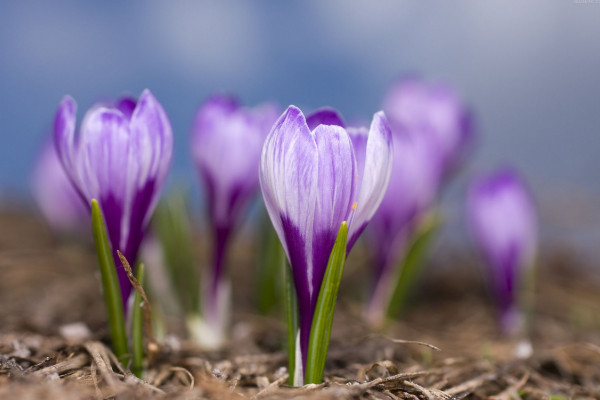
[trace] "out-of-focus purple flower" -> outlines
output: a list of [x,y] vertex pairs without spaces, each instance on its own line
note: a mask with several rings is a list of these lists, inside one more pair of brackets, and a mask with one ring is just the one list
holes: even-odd
[[65,172],[61,162],[58,157],[53,142],[49,141],[44,147],[38,159],[32,176],[31,187],[32,193],[44,217],[52,229],[60,233],[73,233],[79,231],[89,223],[88,212],[82,203],[77,192]]
[[249,201],[258,188],[258,167],[262,146],[269,131],[278,116],[278,108],[272,104],[266,104],[252,108],[241,107],[234,98],[223,96],[214,96],[205,102],[197,112],[191,139],[192,151],[197,170],[203,182],[208,202],[208,215],[213,233],[214,245],[213,263],[204,304],[205,318],[210,319],[218,318],[225,310],[219,310],[220,287],[222,283],[226,249],[233,231],[239,223],[243,212]]
[[[344,123],[338,118],[320,119],[319,115],[309,117],[315,129],[310,128],[302,112],[294,106],[290,106],[275,124],[264,144],[260,165],[260,183],[267,210],[289,260],[298,299],[299,315],[299,354],[303,368],[296,368],[296,380],[301,379],[305,366],[310,332],[316,304],[328,261],[341,223],[346,220],[349,224],[348,252],[358,235],[378,207],[388,182],[392,158],[390,129],[384,114],[380,111],[374,115],[370,130],[359,129],[351,133],[339,125]],[[322,124],[314,121],[334,121],[333,125]]]
[[479,249],[488,267],[490,280],[499,308],[502,328],[509,334],[518,328],[521,322],[518,302],[525,277],[534,265],[537,251],[537,217],[536,208],[529,191],[517,173],[509,169],[502,169],[492,174],[475,179],[469,187],[466,205],[466,215],[472,238]]
[[83,201],[89,206],[92,199],[97,199],[102,209],[118,272],[123,302],[125,305],[132,288],[115,250],[120,250],[134,266],[143,236],[165,180],[171,163],[173,140],[171,125],[163,108],[150,91],[145,90],[137,102],[128,98],[120,100],[113,106],[102,104],[92,107],[85,115],[78,134],[76,136],[76,102],[70,97],[65,97],[60,103],[55,119],[54,129],[57,154]]
[[453,90],[445,85],[437,84],[430,84],[416,78],[401,79],[391,86],[384,100],[384,110],[389,119],[393,132],[404,132],[414,135],[426,135],[430,137],[432,143],[438,147],[444,178],[448,177],[462,160],[472,144],[474,137],[473,121],[471,113]]
[[391,176],[387,190],[379,208],[370,222],[367,236],[374,259],[374,276],[369,303],[367,307],[366,316],[369,321],[377,326],[384,318],[395,280],[398,260],[405,251],[409,241],[423,219],[431,210],[435,202],[440,182],[441,173],[440,158],[436,147],[431,144],[428,135],[405,135],[394,132],[392,136],[394,153]]

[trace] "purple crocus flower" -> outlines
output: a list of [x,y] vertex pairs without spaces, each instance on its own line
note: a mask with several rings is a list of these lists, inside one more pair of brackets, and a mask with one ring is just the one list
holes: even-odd
[[[392,159],[391,134],[385,115],[381,111],[375,114],[369,130],[358,129],[352,133],[343,128],[342,118],[332,118],[317,114],[306,119],[298,108],[290,106],[275,124],[264,144],[260,165],[260,183],[267,210],[288,258],[298,299],[299,315],[299,326],[297,354],[301,363],[296,369],[296,384],[301,382],[306,363],[310,332],[316,304],[328,261],[341,223],[346,220],[349,224],[348,251],[379,205],[385,191],[389,177]],[[335,125],[321,124],[324,120]]]
[[534,265],[537,249],[537,217],[536,208],[529,191],[517,173],[510,169],[502,169],[492,174],[475,179],[470,185],[467,196],[466,213],[471,235],[479,249],[488,267],[490,281],[499,309],[501,326],[506,333],[513,333],[519,330],[523,322],[518,303],[519,297],[522,293],[524,281]]
[[212,266],[205,289],[204,316],[210,323],[225,323],[223,315],[227,312],[223,308],[225,284],[223,280],[225,255],[232,233],[237,226],[248,203],[258,188],[258,176],[257,172],[262,146],[267,135],[278,115],[277,107],[272,104],[266,104],[252,108],[241,107],[236,100],[230,97],[219,95],[208,99],[197,112],[191,139],[192,151],[197,170],[204,185],[208,202],[208,215],[213,235],[214,247]]
[[53,141],[47,141],[38,159],[32,176],[31,187],[32,193],[45,219],[53,230],[60,233],[74,233],[80,230],[89,223],[89,214],[79,197],[64,169],[57,155]]
[[374,325],[379,325],[383,320],[398,272],[397,261],[404,253],[416,230],[432,209],[434,205],[440,182],[441,171],[439,154],[427,135],[409,135],[393,132],[393,141],[394,155],[391,176],[387,191],[377,211],[369,224],[368,240],[374,259],[374,278],[366,314],[367,320]]
[[56,150],[69,177],[88,208],[92,199],[97,199],[103,212],[109,238],[114,253],[124,306],[132,290],[129,280],[116,254],[119,249],[134,266],[143,237],[171,164],[173,141],[171,125],[163,108],[150,91],[145,90],[137,101],[126,97],[113,105],[101,104],[92,107],[85,115],[78,134],[76,136],[76,103],[69,95],[62,100],[57,111],[54,125]]
[[430,136],[431,141],[438,149],[444,178],[448,177],[462,160],[470,148],[474,138],[473,121],[471,113],[466,107],[457,94],[450,87],[440,84],[429,84],[422,80],[415,78],[400,79],[391,86],[384,100],[384,109],[388,117],[393,131],[404,131],[414,134]]

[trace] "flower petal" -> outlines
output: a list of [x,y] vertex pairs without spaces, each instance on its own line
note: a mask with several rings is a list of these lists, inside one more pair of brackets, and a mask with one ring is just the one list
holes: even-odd
[[62,164],[67,174],[73,183],[77,191],[81,193],[81,184],[78,173],[77,159],[77,144],[75,138],[75,134],[76,112],[77,106],[73,98],[69,96],[65,96],[60,103],[55,116],[54,127],[54,141],[56,153]]
[[312,132],[315,128],[320,125],[335,125],[344,128],[346,127],[342,117],[337,110],[329,107],[324,107],[315,111],[306,118],[307,125]]
[[521,265],[529,264],[535,256],[537,244],[536,221],[536,211],[529,192],[524,183],[516,173],[509,169],[503,169],[491,175],[479,178],[471,184],[467,200],[467,213],[472,234],[490,263],[497,265],[502,265],[513,247],[516,252],[516,262]]
[[287,221],[297,229],[303,241],[307,242],[312,238],[313,222],[316,204],[317,192],[317,162],[318,158],[315,140],[307,125],[303,113],[297,108],[291,105],[274,125],[263,146],[259,171],[260,184],[267,210],[290,261],[292,260],[285,238],[283,226],[283,220]]
[[208,196],[210,218],[215,226],[231,228],[238,219],[238,215],[258,186],[258,166],[263,143],[277,117],[275,107],[270,105],[260,106],[252,109],[239,107],[235,101],[218,95],[208,100],[198,111],[192,136],[192,150],[196,166],[203,180]]
[[[149,90],[145,90],[140,97],[131,119],[128,157],[130,161],[127,177],[127,192],[125,202],[125,216],[123,220],[123,232],[130,236],[128,231],[137,232],[140,236],[144,228],[148,223],[159,197],[159,192],[165,181],[171,164],[173,149],[173,135],[170,122],[162,106]],[[137,252],[141,239],[134,235],[130,237],[126,249],[133,249]]]
[[48,141],[40,154],[32,177],[31,188],[34,197],[44,217],[51,227],[58,232],[63,233],[83,232],[89,221],[88,211],[85,206],[61,162],[58,158],[54,144]]
[[[111,225],[111,218],[106,215],[109,211],[104,207],[107,202],[115,202],[121,213],[125,196],[127,183],[125,174],[129,167],[129,132],[128,121],[120,111],[99,107],[88,113],[81,128],[78,159],[78,171],[82,184],[81,188],[88,202],[95,197],[100,202],[108,225]],[[116,235],[120,236],[120,230],[113,226],[106,226],[112,239]]]
[[358,166],[358,183],[359,191],[355,214],[349,229],[348,252],[352,247],[377,210],[386,192],[390,178],[393,164],[393,146],[391,130],[384,113],[380,111],[374,115],[368,135],[364,129],[348,129],[353,144]]
[[315,137],[318,153],[318,185],[317,205],[314,218],[315,222],[314,228],[315,236],[313,242],[313,269],[311,279],[310,296],[316,301],[324,275],[328,259],[340,226],[343,221],[350,222],[357,189],[356,168],[356,162],[351,140],[344,128],[333,125],[319,125],[313,132]]

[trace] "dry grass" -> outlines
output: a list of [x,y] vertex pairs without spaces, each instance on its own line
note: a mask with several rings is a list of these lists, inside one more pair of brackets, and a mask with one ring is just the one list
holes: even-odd
[[[251,306],[251,288],[239,282],[250,282],[251,261],[243,247],[235,256],[239,283],[235,301],[242,307],[235,316],[230,344],[222,352],[204,352],[185,340],[178,322],[171,324],[173,335],[162,343],[155,363],[149,367],[143,381],[128,373],[105,345],[104,314],[91,246],[56,242],[42,225],[26,214],[2,213],[0,219],[0,399],[138,399],[288,399],[458,399],[462,398],[527,399],[549,399],[551,395],[567,398],[600,399],[600,284],[571,256],[548,251],[542,262],[534,323],[529,338],[533,351],[530,357],[518,357],[524,342],[507,340],[497,333],[493,316],[475,268],[461,253],[445,252],[443,260],[432,263],[402,321],[387,327],[384,333],[372,333],[361,323],[359,299],[355,297],[364,278],[360,268],[349,266],[334,327],[324,384],[295,388],[287,387],[286,355],[280,346],[285,340],[285,329],[278,318],[253,315]],[[91,332],[80,336],[61,334],[61,327],[79,321]]]

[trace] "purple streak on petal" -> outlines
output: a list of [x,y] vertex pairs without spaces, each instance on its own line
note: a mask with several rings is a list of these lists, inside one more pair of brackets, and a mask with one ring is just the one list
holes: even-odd
[[309,288],[309,278],[306,272],[309,267],[305,251],[306,245],[305,237],[301,231],[290,219],[281,214],[280,219],[283,229],[284,235],[280,240],[288,249],[288,260],[289,260],[297,296],[298,305],[300,336],[300,346],[303,359],[303,366],[306,366],[307,353],[314,311],[315,303],[313,306]]
[[345,129],[346,125],[340,113],[336,110],[332,108],[328,107],[324,107],[315,111],[309,115],[306,119],[307,124],[310,130],[314,131],[317,126],[322,125],[332,125],[339,126]]
[[[122,206],[111,194],[98,200],[103,214],[108,237],[111,244],[115,266],[119,280],[123,305],[126,306],[131,290],[131,285],[119,258],[116,251],[121,250],[130,263],[135,266],[134,261],[130,259],[131,254],[126,254],[125,249],[122,250],[119,246],[121,235],[121,222],[123,213]],[[124,307],[125,314],[127,312],[126,307]]]

